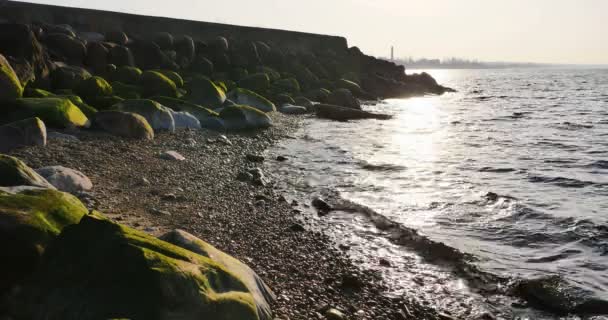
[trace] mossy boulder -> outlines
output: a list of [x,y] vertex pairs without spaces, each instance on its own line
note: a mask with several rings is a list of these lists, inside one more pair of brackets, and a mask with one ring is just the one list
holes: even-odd
[[23,162],[17,158],[2,154],[0,154],[0,187],[29,186],[54,189],[52,185]]
[[168,97],[158,96],[156,97],[152,97],[151,99],[163,105],[176,111],[187,112],[191,114],[201,121],[209,117],[217,117],[220,115],[218,113],[207,108],[182,100]]
[[89,121],[85,114],[75,105],[69,99],[57,97],[49,98],[24,98],[15,100],[15,111],[8,116],[15,120],[19,120],[34,117],[38,117],[49,127],[63,128],[84,127],[88,127]]
[[178,92],[176,84],[172,80],[160,73],[155,71],[145,71],[141,76],[139,83],[143,90],[142,94],[145,97],[149,97],[153,96],[158,95],[166,96],[176,98],[178,97]]
[[113,92],[112,87],[106,80],[98,76],[95,76],[80,82],[74,91],[80,96],[84,98],[111,96]]
[[157,102],[149,99],[134,99],[132,100],[126,100],[115,105],[116,109],[120,111],[136,113],[144,117],[154,130],[166,130],[170,132],[175,132],[175,125],[174,120],[169,110]]
[[67,89],[71,90],[75,88],[81,81],[91,78],[93,76],[85,69],[80,67],[72,66],[63,66],[57,68],[52,71],[50,75],[52,88],[55,90],[62,89]]
[[247,77],[249,74],[249,73],[246,69],[242,68],[233,68],[230,72],[230,79],[236,82]]
[[115,46],[109,49],[108,62],[119,67],[126,66],[131,66],[131,67],[135,66],[135,63],[133,55],[131,51],[128,47],[122,46]]
[[39,118],[29,118],[0,126],[0,152],[7,152],[19,147],[28,146],[45,146],[47,138],[46,126],[44,124]]
[[115,31],[110,31],[105,34],[105,37],[106,41],[121,45],[125,45],[127,44],[129,39],[126,33],[122,32],[123,31],[113,30]]
[[30,98],[43,98],[50,97],[54,96],[54,94],[48,91],[42,89],[30,88],[26,88],[23,93],[23,97]]
[[237,82],[238,87],[248,89],[257,92],[265,92],[270,86],[270,80],[267,74],[263,73],[257,73],[248,76],[244,78]]
[[96,96],[98,97],[87,98],[86,102],[98,110],[110,110],[115,109],[115,105],[125,100],[121,97],[117,96]]
[[87,44],[87,52],[86,57],[84,63],[89,67],[96,73],[100,73],[104,71],[105,67],[108,63],[108,59],[109,51],[102,43],[98,42],[91,42]]
[[31,187],[17,187],[15,188],[0,188],[0,262],[0,290],[9,288],[13,285],[20,283],[36,269],[46,248],[59,234],[66,226],[78,223],[83,216],[87,214],[88,210],[76,197],[56,190]]
[[336,88],[349,90],[354,95],[358,97],[360,97],[363,93],[363,91],[360,86],[356,83],[352,81],[344,79],[339,79],[341,80],[336,81],[335,86]]
[[174,82],[177,87],[180,88],[184,86],[184,81],[183,79],[177,72],[168,70],[155,70],[155,71],[160,73]]
[[72,36],[64,34],[58,33],[53,33],[47,35],[44,40],[48,47],[50,49],[56,54],[62,57],[66,61],[72,64],[79,64],[83,63],[87,51],[86,47],[84,43],[78,39]]
[[251,268],[242,262],[227,254],[217,249],[211,245],[193,235],[181,230],[173,230],[160,237],[160,239],[208,258],[219,264],[228,271],[238,276],[250,292],[254,299],[258,313],[260,319],[273,319],[271,310],[269,303],[275,300],[276,298],[273,292]]
[[301,89],[298,81],[294,78],[286,78],[288,79],[283,79],[276,81],[272,84],[274,91],[284,92],[288,93],[293,94],[299,93]]
[[224,91],[218,86],[209,79],[204,77],[196,77],[189,82],[188,85],[189,94],[186,100],[205,107],[212,108],[217,108],[221,106],[226,99],[226,95]]
[[137,99],[141,98],[141,94],[142,88],[138,86],[134,85],[131,85],[120,82],[112,82],[111,84],[113,89],[114,95],[118,96],[124,99]]
[[154,139],[154,131],[148,122],[144,117],[134,113],[118,111],[101,111],[96,113],[93,119],[93,127],[104,130],[111,134],[126,138],[150,140]]
[[23,94],[23,88],[19,79],[15,72],[9,63],[4,56],[0,54],[0,101],[5,100],[10,100],[14,99],[21,98]]
[[75,95],[57,95],[56,97],[66,98],[68,99],[75,105],[90,119],[97,111],[97,109],[89,105],[82,100],[79,96]]
[[224,119],[224,125],[227,130],[248,130],[266,128],[272,126],[272,120],[263,112],[253,107],[242,105],[226,106],[220,113],[220,118]]
[[271,112],[276,111],[276,107],[272,102],[260,95],[252,91],[242,88],[238,88],[231,91],[228,95],[228,99],[232,100],[234,103],[242,105],[247,105],[255,108],[261,111],[266,112]]
[[302,96],[299,96],[294,98],[295,103],[293,104],[300,106],[302,106],[306,108],[310,111],[314,105],[312,101]]
[[123,66],[116,69],[112,74],[110,78],[114,81],[120,82],[125,84],[134,85],[138,84],[141,76],[143,72],[139,68],[135,67],[127,66]]
[[258,314],[255,296],[246,285],[241,275],[228,269],[212,259],[166,242],[136,230],[116,224],[95,215],[87,215],[82,218],[79,224],[67,227],[47,250],[39,269],[25,285],[17,298],[16,308],[19,318],[30,318],[34,316],[47,319],[148,319],[153,320],[170,319],[267,320],[272,319]]
[[296,104],[295,100],[290,96],[286,94],[280,94],[276,96],[274,100],[277,104],[277,105],[281,106],[285,104],[289,104],[294,105]]
[[328,99],[327,98],[331,93],[330,91],[324,88],[320,88],[318,89],[314,89],[309,91],[304,94],[305,97],[313,101],[318,102],[324,102]]
[[357,109],[361,109],[361,105],[357,98],[355,98],[351,91],[347,89],[336,89],[330,93],[325,101],[329,104],[337,105],[350,108]]
[[266,73],[269,78],[271,82],[273,82],[278,80],[281,78],[281,74],[279,72],[272,68],[267,66],[260,66],[256,67],[257,72],[262,73]]
[[214,66],[213,62],[206,58],[201,56],[199,56],[195,58],[195,59],[191,66],[190,66],[193,71],[206,76],[210,76],[213,74],[214,70]]

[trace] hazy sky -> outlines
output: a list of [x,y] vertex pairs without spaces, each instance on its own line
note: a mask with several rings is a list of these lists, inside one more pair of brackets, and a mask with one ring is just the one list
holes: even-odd
[[452,56],[485,60],[572,63],[608,64],[608,0],[298,0],[121,0],[29,0],[35,2],[175,17],[215,22],[276,28],[345,36],[351,46],[356,45],[368,54],[388,56],[391,44],[395,46],[395,56],[434,57],[439,58]]

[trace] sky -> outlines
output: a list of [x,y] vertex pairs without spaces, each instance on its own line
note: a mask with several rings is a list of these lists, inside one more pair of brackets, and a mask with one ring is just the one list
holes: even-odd
[[608,64],[608,0],[298,0],[119,0],[28,0],[32,2],[90,8],[243,25],[265,27],[335,35],[346,37],[350,46],[359,46],[365,53],[377,56],[390,56],[390,46],[395,46],[395,57],[435,58],[456,57],[489,61],[564,63],[575,64]]

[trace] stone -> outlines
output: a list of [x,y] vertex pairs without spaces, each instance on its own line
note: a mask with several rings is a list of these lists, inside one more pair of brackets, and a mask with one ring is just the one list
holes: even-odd
[[23,94],[23,88],[19,79],[17,75],[10,64],[2,54],[0,54],[0,101],[21,98]]
[[300,86],[299,81],[294,78],[288,78],[284,79],[281,79],[277,81],[275,81],[272,85],[277,91],[293,94],[299,93],[301,89]]
[[359,84],[355,83],[355,82],[344,79],[340,79],[335,83],[335,87],[339,89],[346,89],[350,91],[354,96],[359,97],[363,95],[363,91],[359,85]]
[[121,66],[116,69],[111,75],[111,80],[119,82],[128,85],[137,85],[139,82],[142,75],[142,70],[136,67],[126,66]]
[[196,50],[194,41],[192,37],[186,35],[182,35],[174,38],[174,46],[176,53],[177,51],[178,59],[180,62],[180,66],[185,67],[189,66],[189,65],[194,59],[196,55]]
[[295,223],[288,228],[292,231],[295,232],[304,232],[306,230],[301,224]]
[[194,116],[191,114],[187,112],[178,112],[171,110],[169,110],[174,120],[175,126],[175,128],[201,129],[201,124],[199,120]]
[[237,175],[236,179],[239,181],[246,182],[252,181],[254,178],[252,174],[248,172],[241,172]]
[[263,92],[267,90],[270,86],[270,80],[268,76],[264,73],[257,73],[248,76],[242,79],[237,82],[238,87],[250,90],[256,92]]
[[186,159],[186,158],[177,152],[175,151],[166,151],[161,154],[161,158],[166,160],[177,161],[182,161]]
[[356,109],[361,109],[360,103],[348,89],[337,89],[333,91],[329,95],[326,100],[327,103],[344,107]]
[[217,137],[217,141],[221,142],[223,144],[227,145],[232,146],[232,142],[224,135],[220,135]]
[[295,105],[296,103],[295,101],[290,95],[286,94],[277,94],[273,100],[276,104],[280,106],[288,104]]
[[[194,245],[187,249],[153,237],[137,230],[113,223],[97,215],[85,215],[77,225],[66,228],[45,253],[39,269],[21,289],[14,308],[23,312],[25,318],[39,317],[49,319],[109,319],[118,317],[128,319],[155,319],[162,315],[181,315],[195,319],[240,320],[268,320],[273,319],[263,312],[271,297],[270,291],[262,288],[263,282],[254,277],[250,269],[236,260],[211,247],[204,247],[206,255],[193,252]],[[184,245],[185,241],[168,234],[165,239]],[[82,306],[86,306],[86,316],[82,312]]]
[[152,36],[152,40],[163,50],[171,49],[173,48],[174,40],[173,36],[170,33],[166,32],[157,32]]
[[110,31],[105,34],[105,37],[106,41],[114,43],[119,45],[123,45],[123,46],[127,44],[129,39],[127,35],[124,32],[120,31]]
[[311,203],[314,208],[321,212],[328,212],[332,210],[332,207],[323,199],[319,197],[314,197]]
[[89,42],[87,45],[87,53],[86,57],[84,61],[85,65],[86,65],[92,68],[96,74],[98,74],[104,71],[106,66],[108,63],[108,59],[109,51],[104,45],[99,42]]
[[113,92],[112,87],[106,80],[97,76],[95,76],[88,79],[81,81],[76,87],[74,91],[81,97],[85,99],[90,98],[106,96],[111,96]]
[[247,160],[251,162],[261,163],[264,162],[265,158],[263,156],[259,155],[251,154],[247,154],[246,157]]
[[182,230],[174,230],[160,237],[163,240],[185,249],[209,258],[220,265],[228,271],[238,276],[245,286],[253,298],[256,308],[258,316],[260,320],[273,320],[272,311],[270,307],[270,303],[277,299],[269,287],[265,285],[263,281],[252,269],[242,262],[224,253],[200,239]]
[[60,166],[48,166],[36,170],[36,172],[46,179],[51,184],[59,190],[65,192],[75,194],[88,191],[92,189],[93,185],[90,179],[80,171]]
[[220,116],[224,121],[225,128],[229,130],[248,130],[266,128],[272,126],[272,120],[263,112],[253,107],[242,105],[225,107],[220,113]]
[[47,135],[47,139],[51,139],[62,140],[67,141],[78,142],[81,140],[80,139],[73,135],[67,134],[62,133],[53,131],[54,132],[48,132]]
[[128,47],[122,46],[115,46],[109,49],[108,62],[118,67],[126,66],[135,67],[135,61],[133,55],[131,51]]
[[283,162],[288,160],[288,158],[284,156],[279,155],[279,156],[276,157],[276,160],[280,162]]
[[214,66],[212,62],[208,59],[202,56],[197,56],[194,61],[190,67],[192,70],[200,74],[205,76],[209,76],[213,75],[214,70]]
[[0,126],[0,152],[8,152],[16,148],[27,146],[45,146],[47,141],[47,136],[46,127],[42,121],[38,118],[30,118]]
[[64,128],[87,127],[90,125],[89,119],[83,112],[67,98],[55,97],[49,98],[24,98],[15,100],[13,112],[9,114],[8,118],[15,121],[35,117],[41,119],[47,127]]
[[207,78],[203,77],[197,77],[189,82],[187,87],[190,92],[186,99],[186,100],[204,107],[209,108],[216,108],[221,106],[226,100],[226,95],[224,91],[217,85]]
[[169,109],[152,100],[142,99],[135,99],[133,100],[126,100],[115,105],[115,108],[120,111],[136,113],[144,117],[154,130],[166,130],[170,132],[175,132],[175,122]]
[[312,90],[306,92],[305,95],[306,98],[316,102],[325,102],[330,94],[331,92],[328,90],[324,88],[321,88]]
[[346,319],[345,315],[340,311],[334,308],[331,308],[324,312],[324,314],[325,318],[329,320],[342,320]]
[[390,115],[374,113],[356,109],[332,105],[324,104],[319,104],[314,106],[316,116],[319,118],[340,121],[358,120],[363,119],[369,119],[385,120],[393,118]]
[[136,85],[131,85],[120,82],[111,82],[113,93],[114,95],[126,100],[131,99],[140,99],[141,97],[142,88]]
[[7,57],[18,57],[18,61],[11,61],[12,67],[19,78],[22,84],[32,81],[36,86],[45,88],[49,86],[50,82],[49,78],[51,67],[51,62],[47,51],[38,40],[39,33],[39,29],[34,26],[25,24],[5,23],[0,23],[0,52]]
[[4,292],[12,286],[20,283],[37,269],[47,246],[56,238],[63,229],[70,225],[77,224],[82,217],[88,213],[86,207],[75,197],[57,190],[36,188],[20,187],[16,188],[0,188],[0,262],[0,291]]
[[30,186],[44,188],[54,189],[56,188],[34,170],[17,158],[2,154],[0,154],[0,186],[3,187]]
[[178,93],[176,84],[172,80],[160,73],[155,71],[145,71],[141,76],[140,81],[140,85],[143,89],[142,93],[144,97],[149,97],[158,95],[176,98],[178,97]]
[[151,140],[154,138],[154,131],[146,119],[138,114],[126,112],[114,111],[100,111],[95,116],[93,120],[93,125],[96,127],[115,135],[128,138]]
[[263,112],[269,112],[276,111],[276,107],[272,102],[258,94],[252,91],[242,88],[238,88],[231,91],[228,95],[228,99],[239,105],[245,105],[253,107]]
[[44,40],[47,45],[49,49],[53,51],[62,57],[71,64],[82,64],[86,55],[87,50],[85,44],[78,39],[72,36],[64,34],[58,33],[48,34]]
[[92,77],[92,76],[86,69],[78,67],[72,66],[60,66],[54,69],[50,75],[51,82],[53,89],[57,90],[60,89],[73,89],[82,81]]
[[176,72],[169,70],[153,70],[161,74],[168,78],[175,83],[176,87],[180,88],[184,86],[184,81],[182,77]]
[[196,117],[200,121],[202,122],[211,117],[217,117],[220,115],[218,113],[209,109],[193,103],[186,101],[178,99],[160,96],[156,96],[151,98],[153,100],[159,103],[176,111],[187,112]]
[[280,107],[279,110],[281,113],[295,115],[308,113],[308,110],[304,107],[287,104]]

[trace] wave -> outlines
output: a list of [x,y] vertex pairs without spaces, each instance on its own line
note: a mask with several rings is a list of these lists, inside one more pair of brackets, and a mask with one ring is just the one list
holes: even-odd
[[608,160],[599,160],[588,164],[583,167],[587,168],[593,168],[604,169],[608,169]]
[[391,164],[374,164],[366,162],[363,162],[359,164],[362,169],[370,171],[392,172],[407,170],[407,167],[399,165]]
[[561,123],[556,125],[555,127],[559,129],[566,130],[573,130],[590,129],[594,127],[593,125],[580,124],[576,123],[568,122],[563,122]]
[[572,178],[560,177],[550,177],[538,175],[532,175],[528,177],[528,181],[535,183],[547,183],[566,188],[582,188],[595,185],[597,184],[591,181],[586,181]]
[[505,173],[517,171],[513,168],[498,168],[488,167],[484,167],[477,170],[480,172],[484,172],[499,173]]

